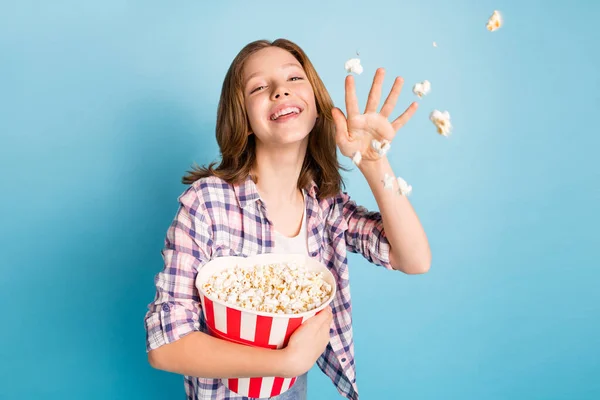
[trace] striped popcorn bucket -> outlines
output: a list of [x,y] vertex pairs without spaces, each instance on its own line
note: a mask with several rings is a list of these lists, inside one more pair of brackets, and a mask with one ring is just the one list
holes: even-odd
[[[210,332],[213,336],[239,344],[274,349],[279,349],[284,347],[292,333],[305,321],[329,305],[335,295],[336,286],[334,277],[326,267],[315,259],[299,254],[262,254],[257,256],[243,257],[229,256],[216,258],[208,262],[199,270],[196,280],[196,286],[199,292],[204,315]],[[296,314],[279,314],[255,311],[250,310],[228,304],[212,296],[207,295],[203,290],[203,285],[213,275],[235,266],[246,267],[279,263],[294,262],[310,271],[323,272],[323,276],[326,282],[332,286],[332,293],[329,299],[319,307],[308,312]],[[224,385],[230,390],[240,395],[252,398],[261,398],[275,396],[285,392],[294,385],[296,378],[270,377],[252,377],[250,378],[235,378],[223,379]]]

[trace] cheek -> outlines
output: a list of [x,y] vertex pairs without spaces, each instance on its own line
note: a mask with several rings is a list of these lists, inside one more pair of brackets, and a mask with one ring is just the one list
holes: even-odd
[[314,114],[316,117],[317,111],[317,109],[315,96],[313,92],[311,90],[307,95],[308,100],[307,102],[309,105],[311,110],[311,114]]
[[256,102],[247,102],[246,105],[246,112],[248,116],[250,123],[254,123],[259,120],[260,112],[260,107],[257,107],[257,106]]
[[312,89],[312,87],[306,87],[303,91],[303,96],[306,100],[307,98],[307,103],[313,107],[317,106],[316,105],[316,101],[314,92]]

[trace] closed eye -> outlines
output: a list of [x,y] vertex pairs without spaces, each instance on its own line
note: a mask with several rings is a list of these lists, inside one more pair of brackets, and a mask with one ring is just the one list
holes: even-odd
[[256,88],[251,91],[250,94],[251,94],[262,89],[266,87],[267,86],[260,86]]
[[[259,86],[251,91],[250,94],[252,94],[256,92],[265,88],[267,87],[265,86]],[[305,79],[302,77],[297,76],[289,78],[290,81],[296,81]]]

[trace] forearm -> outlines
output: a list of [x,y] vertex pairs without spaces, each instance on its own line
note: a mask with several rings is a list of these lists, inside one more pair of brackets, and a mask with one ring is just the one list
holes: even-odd
[[390,262],[394,268],[409,274],[423,273],[428,270],[431,262],[431,255],[427,237],[415,211],[406,196],[398,195],[399,186],[396,179],[393,180],[392,190],[384,189],[383,178],[386,173],[391,176],[396,177],[388,160],[384,155],[380,160],[360,163],[359,167],[366,179],[372,191],[378,205],[382,218],[385,234],[390,244]]
[[260,376],[270,376],[291,377],[295,375],[286,359],[285,350],[273,350],[237,344],[216,338],[201,332],[193,332],[172,343],[164,345],[148,353],[149,363],[155,368],[184,375],[208,378],[234,378]]

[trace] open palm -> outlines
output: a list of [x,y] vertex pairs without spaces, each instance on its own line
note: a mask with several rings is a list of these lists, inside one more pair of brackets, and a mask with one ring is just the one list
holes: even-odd
[[414,101],[403,113],[391,123],[388,119],[394,108],[403,85],[402,77],[397,77],[388,96],[379,112],[377,112],[385,73],[384,68],[379,68],[376,72],[364,112],[361,115],[358,108],[353,75],[347,75],[345,83],[345,97],[346,109],[348,114],[347,118],[339,108],[333,108],[332,114],[336,127],[336,142],[343,156],[351,157],[357,152],[361,152],[362,160],[373,161],[380,158],[379,153],[370,146],[373,139],[391,142],[399,129],[411,118],[418,106]]

